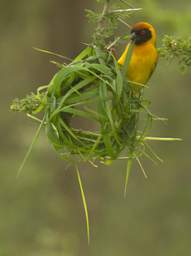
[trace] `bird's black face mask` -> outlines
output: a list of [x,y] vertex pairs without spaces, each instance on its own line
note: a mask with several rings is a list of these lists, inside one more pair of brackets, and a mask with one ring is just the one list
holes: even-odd
[[131,40],[137,45],[143,44],[144,43],[148,41],[152,38],[152,34],[150,30],[148,29],[132,29],[131,32]]

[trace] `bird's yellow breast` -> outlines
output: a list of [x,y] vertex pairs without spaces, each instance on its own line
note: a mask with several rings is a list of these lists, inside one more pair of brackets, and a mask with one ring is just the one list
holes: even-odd
[[[128,66],[127,74],[128,80],[132,81],[137,83],[146,84],[152,73],[156,65],[158,57],[158,54],[156,48],[152,43],[149,42],[142,45],[134,46],[130,62]],[[127,46],[124,52],[118,61],[119,64],[123,65],[125,61],[129,46]]]

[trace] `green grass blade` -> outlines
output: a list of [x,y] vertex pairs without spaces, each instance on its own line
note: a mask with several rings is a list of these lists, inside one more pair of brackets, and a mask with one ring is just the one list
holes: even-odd
[[68,132],[71,136],[72,137],[77,141],[80,142],[80,141],[77,137],[73,132],[71,128],[64,122],[62,118],[59,118],[60,125],[64,128],[64,130]]
[[132,43],[130,43],[126,57],[122,70],[123,75],[126,76],[128,68],[129,63],[131,58],[134,46],[134,44]]
[[85,195],[83,187],[81,178],[79,170],[77,166],[76,165],[76,169],[77,177],[80,189],[82,200],[85,214],[86,224],[86,229],[87,235],[88,245],[90,242],[90,231],[89,216],[87,204]]
[[60,106],[64,104],[65,100],[72,94],[78,92],[79,90],[93,82],[96,78],[92,76],[90,76],[84,80],[81,81],[70,89],[62,98],[62,100],[60,102]]
[[127,163],[127,167],[125,180],[124,193],[124,198],[126,198],[127,191],[127,187],[130,173],[132,168],[133,159],[131,158],[130,158]]
[[74,95],[73,96],[72,98],[68,98],[67,100],[67,104],[75,103],[87,100],[91,100],[92,99],[96,100],[98,96],[98,89],[97,88],[93,89],[92,89],[88,91],[84,91],[83,94],[77,95],[78,96]]
[[69,78],[75,74],[77,72],[85,72],[88,70],[85,68],[80,64],[76,65],[63,67],[63,68],[58,71],[54,76],[50,82],[48,90],[48,94],[51,95],[53,91],[55,95],[56,96],[60,96],[61,92],[62,86],[63,81]]
[[113,92],[113,89],[112,84],[105,79],[101,76],[99,75],[95,72],[90,69],[86,68],[84,68],[84,71],[86,71],[91,74],[95,77],[99,79],[101,81],[105,83],[108,87],[112,89]]
[[164,137],[166,138],[160,137],[144,137],[144,140],[155,141],[170,141],[168,142],[177,141],[184,141],[180,138],[170,138]]
[[137,156],[136,159],[138,163],[145,178],[147,179],[148,177],[141,162],[139,158]]
[[100,49],[99,47],[96,47],[94,48],[95,54],[101,65],[102,63],[104,66],[105,62],[103,58],[103,53]]
[[40,125],[39,125],[37,130],[29,147],[20,166],[17,173],[17,177],[19,177],[26,163],[26,162],[28,159],[37,140],[39,136],[41,130],[44,124],[45,116],[44,117]]
[[158,165],[158,162],[148,153],[144,151],[141,153],[154,164],[157,165]]
[[163,159],[160,158],[155,152],[149,144],[145,143],[144,144],[148,150],[159,162],[163,163]]
[[114,127],[113,118],[112,120],[111,106],[110,101],[107,99],[109,98],[108,95],[107,88],[106,84],[102,83],[100,83],[99,91],[101,100],[102,107],[112,127]]
[[59,106],[54,111],[51,115],[50,118],[50,120],[61,111],[62,107],[65,103],[66,100],[74,93],[80,93],[79,90],[93,82],[96,78],[91,76],[86,79],[79,82],[78,84],[74,86],[64,95],[59,103]]
[[76,56],[72,63],[78,62],[83,60],[85,58],[89,56],[90,54],[91,56],[92,48],[91,47],[87,47],[83,50],[82,50],[78,56]]
[[116,75],[117,73],[116,80],[116,93],[118,97],[118,99],[120,99],[123,89],[123,77],[121,71],[121,69],[120,71],[117,63],[116,68]]
[[42,120],[32,115],[27,113],[27,116],[32,119],[38,122],[39,123],[43,122],[42,121]]
[[63,146],[60,140],[60,135],[56,126],[52,123],[47,123],[46,126],[46,130],[45,128],[46,134],[48,138],[54,146],[59,147],[63,147]]
[[86,64],[87,68],[90,68],[109,77],[111,80],[111,76],[113,76],[113,75],[110,68],[109,69],[106,65],[100,64],[95,64],[97,63],[93,64],[88,64],[90,63]]
[[39,52],[51,55],[64,59],[68,60],[69,61],[73,60],[70,58],[57,53],[55,53],[51,51],[39,48],[35,47],[33,47],[33,49]]
[[98,116],[92,113],[89,113],[86,111],[81,110],[73,108],[66,107],[62,112],[65,113],[69,113],[75,115],[73,116],[83,117],[87,119],[89,119],[95,121],[99,121]]

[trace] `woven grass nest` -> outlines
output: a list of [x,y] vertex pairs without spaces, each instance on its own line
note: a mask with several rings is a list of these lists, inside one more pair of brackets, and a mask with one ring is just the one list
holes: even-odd
[[[68,65],[59,65],[60,69],[54,76],[48,85],[38,89],[37,94],[33,94],[20,101],[16,100],[12,106],[12,109],[19,105],[19,109],[27,112],[33,116],[43,111],[43,126],[45,127],[46,133],[51,143],[59,154],[66,159],[76,156],[82,160],[94,162],[96,160],[107,163],[111,160],[117,159],[123,150],[127,148],[127,157],[137,157],[143,152],[146,130],[150,122],[153,118],[152,114],[147,110],[148,102],[142,97],[141,85],[135,85],[131,82],[127,80],[126,73],[128,63],[130,59],[131,51],[128,54],[125,65],[121,67],[113,55],[112,51],[102,50],[93,46],[88,46]],[[96,129],[81,129],[79,124],[75,129],[72,124],[76,121],[81,123],[86,122],[91,122]],[[140,130],[139,123],[140,112],[146,114],[145,124],[142,130]],[[30,101],[30,107],[25,103]]]
[[[46,94],[45,115],[45,123],[47,135],[55,148],[62,156],[68,157],[71,155],[77,155],[82,159],[93,161],[97,159],[116,159],[126,146],[131,152],[133,147],[140,142],[140,137],[137,141],[137,114],[140,110],[141,106],[140,97],[134,96],[133,89],[128,83],[127,78],[123,76],[120,68],[112,54],[113,53],[102,52],[95,48],[87,47],[71,64],[62,67],[49,84]],[[71,125],[76,118],[82,123],[87,121],[95,124],[98,130],[86,130],[79,128],[75,128]]]

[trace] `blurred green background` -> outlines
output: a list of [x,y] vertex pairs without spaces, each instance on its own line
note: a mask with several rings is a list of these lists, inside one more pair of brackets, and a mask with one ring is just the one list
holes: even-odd
[[[156,71],[150,82],[151,86],[147,92],[148,98],[152,100],[152,111],[159,115],[169,119],[168,125],[156,121],[150,135],[159,136],[172,136],[184,138],[182,143],[174,142],[170,143],[158,142],[152,143],[155,150],[164,160],[164,164],[156,166],[147,160],[143,162],[149,178],[145,180],[138,166],[135,164],[130,179],[127,198],[123,200],[123,188],[125,172],[125,162],[116,162],[110,167],[102,166],[98,169],[85,165],[80,166],[89,207],[91,226],[91,244],[87,246],[83,209],[79,189],[74,170],[67,167],[65,162],[59,159],[49,144],[43,132],[19,179],[15,179],[18,168],[37,128],[36,123],[26,118],[24,114],[13,113],[9,111],[9,104],[13,98],[23,96],[31,91],[35,91],[37,86],[47,84],[56,70],[55,66],[49,63],[50,57],[36,52],[31,48],[34,46],[62,53],[69,57],[73,57],[84,47],[80,42],[89,42],[91,28],[85,19],[84,8],[92,8],[95,4],[93,0],[22,0],[10,1],[0,0],[0,24],[1,38],[0,42],[1,60],[0,77],[1,81],[0,108],[1,123],[0,144],[0,256],[80,256],[84,255],[103,256],[129,255],[134,256],[168,256],[191,255],[191,189],[190,185],[191,177],[191,163],[190,154],[191,146],[190,135],[191,127],[190,112],[191,106],[190,71],[183,75],[176,64],[160,61]],[[143,11],[136,13],[129,19],[129,23],[142,20],[146,20],[154,25],[158,31],[158,45],[160,45],[162,34],[190,36],[191,12],[191,5],[190,0],[181,1],[177,0],[143,0],[138,1],[128,0],[137,7],[144,7]],[[121,27],[125,31],[126,27]]]

